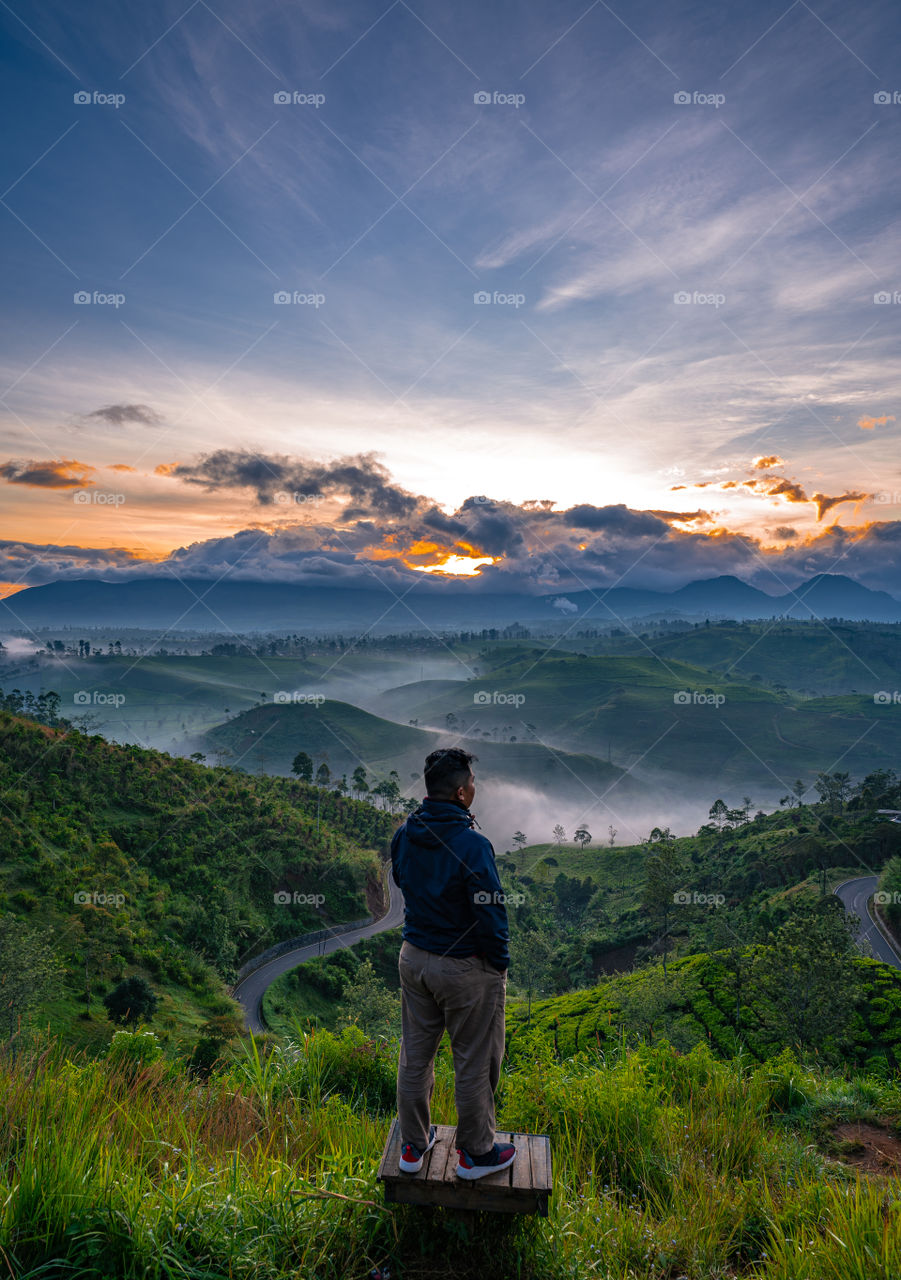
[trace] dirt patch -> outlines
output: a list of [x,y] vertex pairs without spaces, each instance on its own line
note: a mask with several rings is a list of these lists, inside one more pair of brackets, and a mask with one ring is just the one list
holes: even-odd
[[835,1127],[831,1132],[839,1158],[844,1164],[853,1166],[863,1172],[901,1177],[901,1140],[888,1129],[878,1125],[864,1122],[846,1122]]

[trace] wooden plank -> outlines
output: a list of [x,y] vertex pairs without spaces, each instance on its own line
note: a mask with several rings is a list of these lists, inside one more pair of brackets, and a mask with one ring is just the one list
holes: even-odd
[[510,1134],[509,1139],[516,1147],[516,1156],[510,1168],[511,1180],[511,1186],[517,1190],[524,1190],[531,1191],[533,1186],[532,1166],[530,1156],[530,1135]]
[[471,1182],[457,1177],[456,1129],[452,1126],[438,1125],[435,1146],[425,1157],[422,1170],[413,1176],[399,1171],[400,1137],[396,1118],[391,1127],[379,1167],[378,1178],[383,1184],[385,1202],[436,1205],[464,1210],[510,1213],[538,1213],[547,1217],[550,1188],[550,1145],[547,1136],[499,1132],[496,1141],[511,1142],[517,1147],[517,1156],[510,1167]]
[[388,1171],[392,1158],[394,1161],[393,1169],[397,1169],[397,1160],[399,1156],[399,1123],[396,1116],[392,1123],[382,1156],[377,1176],[377,1180],[382,1180]]
[[549,1193],[552,1185],[550,1163],[550,1141],[546,1135],[530,1135],[530,1150],[533,1178],[533,1187],[537,1190]]

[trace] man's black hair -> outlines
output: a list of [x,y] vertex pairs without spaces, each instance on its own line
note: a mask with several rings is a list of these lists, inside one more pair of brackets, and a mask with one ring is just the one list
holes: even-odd
[[428,796],[437,799],[450,798],[459,787],[466,785],[472,772],[471,762],[478,759],[475,755],[459,748],[447,748],[433,751],[426,757],[424,769],[425,786]]

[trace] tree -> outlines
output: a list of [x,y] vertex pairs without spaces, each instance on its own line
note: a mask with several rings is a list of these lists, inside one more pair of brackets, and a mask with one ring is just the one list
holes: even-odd
[[591,833],[584,827],[578,827],[574,834],[574,839],[579,843],[580,848],[584,849],[585,845],[591,842],[592,838]]
[[316,785],[321,788],[328,788],[331,780],[331,772],[327,763],[323,761],[319,766],[316,772]]
[[518,987],[526,990],[528,999],[527,1016],[530,1021],[533,992],[540,992],[544,987],[549,976],[549,967],[551,960],[551,950],[545,934],[538,929],[526,930],[515,929],[511,933],[510,942],[511,962],[516,978]]
[[848,772],[836,772],[832,774],[819,773],[815,783],[815,787],[822,803],[827,804],[831,813],[842,812],[850,790],[850,776]]
[[666,981],[669,925],[675,903],[675,895],[683,880],[684,873],[680,857],[667,840],[658,844],[659,851],[648,857],[646,863],[646,880],[642,897],[642,908],[661,923],[664,946],[663,955],[663,974]]
[[615,846],[615,841],[617,833],[617,829],[610,825],[608,826],[609,844],[611,848]]
[[553,834],[555,842],[559,845],[565,841],[566,837],[564,828],[561,824],[557,824],[553,829]]
[[32,928],[8,914],[0,916],[0,1010],[6,1014],[8,1039],[14,1039],[17,1024],[43,1001],[58,984],[63,973],[63,967],[53,947],[45,935],[53,932],[52,928],[44,931]]
[[103,998],[109,1019],[115,1023],[128,1026],[151,1020],[158,1006],[158,998],[147,981],[139,976],[135,975],[125,979]]
[[719,797],[711,807],[708,814],[709,818],[713,821],[720,831],[728,818],[728,809],[724,801]]
[[366,775],[366,769],[361,765],[354,770],[351,780],[352,793],[357,796],[363,796],[367,794],[369,790]]
[[773,1042],[788,1041],[804,1049],[825,1049],[830,1056],[837,1055],[850,1040],[859,988],[856,939],[857,917],[849,917],[839,899],[832,895],[799,905],[775,934],[769,933],[766,946],[755,958],[751,974],[757,1010]]
[[292,771],[300,780],[308,783],[312,783],[313,773],[313,760],[307,752],[301,751],[295,757],[292,763]]
[[400,1023],[400,999],[398,994],[388,989],[382,979],[377,975],[370,959],[366,957],[360,963],[352,980],[345,986],[337,1023],[339,1029],[344,1026],[355,1024],[368,1033],[397,1031]]

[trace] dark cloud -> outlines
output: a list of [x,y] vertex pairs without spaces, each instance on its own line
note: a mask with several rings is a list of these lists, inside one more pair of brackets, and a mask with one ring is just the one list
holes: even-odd
[[576,528],[614,533],[629,537],[641,538],[648,537],[659,537],[668,532],[668,525],[654,514],[646,511],[641,512],[633,511],[622,504],[600,507],[582,504],[573,507],[562,513],[563,519]]
[[9,461],[0,465],[0,476],[9,483],[41,488],[62,489],[84,488],[94,483],[92,477],[96,469],[88,464],[73,460],[60,459],[41,461]]
[[122,426],[133,424],[148,426],[157,426],[163,422],[163,417],[148,405],[140,404],[110,404],[83,416],[83,421],[100,420],[114,426]]
[[340,459],[333,463],[321,464],[283,455],[264,455],[245,450],[220,449],[189,463],[164,464],[157,472],[209,490],[251,489],[260,505],[269,505],[279,500],[279,495],[299,495],[306,498],[319,497],[350,498],[351,504],[344,513],[344,519],[359,519],[366,515],[393,518],[411,515],[424,500],[391,483],[390,473],[371,453]]

